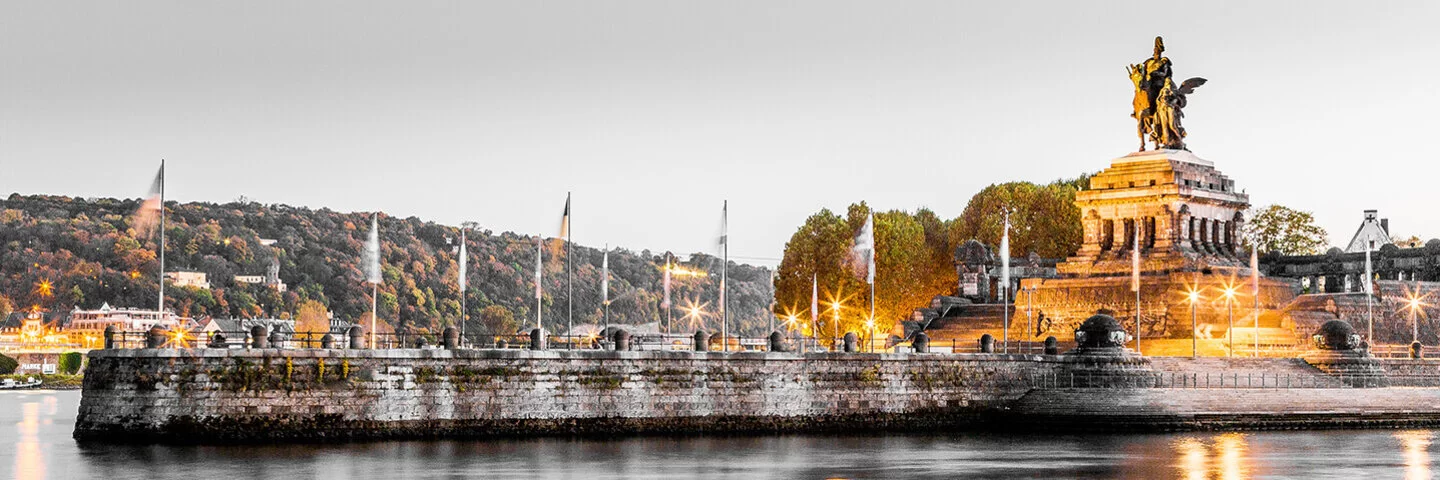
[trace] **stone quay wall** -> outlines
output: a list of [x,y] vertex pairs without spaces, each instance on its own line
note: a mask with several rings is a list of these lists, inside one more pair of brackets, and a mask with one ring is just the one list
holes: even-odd
[[1400,427],[1440,425],[1440,362],[1432,360],[1380,360],[1359,377],[1356,370],[1292,359],[1160,358],[1112,358],[1066,355],[650,352],[402,349],[390,350],[310,349],[120,349],[92,351],[75,431],[76,439],[200,443],[496,436],[894,431],[932,432],[979,428],[1019,431]]
[[1051,370],[1059,357],[1008,355],[917,355],[834,353],[747,353],[399,349],[395,350],[301,349],[118,349],[92,351],[75,432],[76,438],[146,438],[158,441],[249,441],[269,439],[344,439],[576,434],[819,431],[854,429],[941,428],[971,423],[986,412],[1024,395],[1037,372]]

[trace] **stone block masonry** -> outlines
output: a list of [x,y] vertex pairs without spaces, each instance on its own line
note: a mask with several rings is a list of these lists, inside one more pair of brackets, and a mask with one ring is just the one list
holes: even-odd
[[1076,355],[762,353],[395,349],[391,350],[311,349],[115,349],[91,351],[74,436],[82,440],[203,443],[569,435],[896,431],[933,432],[980,428],[1021,431],[1383,427],[1440,426],[1440,362],[1429,360],[1384,360],[1362,372],[1295,359],[1155,358]]
[[237,442],[279,439],[320,440],[573,434],[825,431],[954,427],[974,423],[984,413],[1026,394],[1030,377],[1053,368],[1059,357],[1004,355],[921,355],[485,350],[131,349],[92,351],[75,432],[76,438],[169,441]]

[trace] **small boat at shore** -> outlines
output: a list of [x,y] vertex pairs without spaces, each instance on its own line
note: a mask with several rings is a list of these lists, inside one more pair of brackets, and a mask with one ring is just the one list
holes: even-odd
[[33,388],[39,387],[42,383],[40,379],[32,377],[26,377],[26,381],[21,382],[11,378],[0,379],[0,390],[13,390]]

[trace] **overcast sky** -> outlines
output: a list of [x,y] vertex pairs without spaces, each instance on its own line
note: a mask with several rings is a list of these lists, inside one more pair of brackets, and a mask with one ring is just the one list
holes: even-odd
[[1440,237],[1435,184],[1440,165],[1431,145],[1440,128],[1440,2],[1205,2],[713,1],[173,1],[60,2],[0,0],[0,196],[11,192],[126,197],[144,195],[161,157],[169,161],[169,199],[225,202],[243,195],[257,201],[424,218],[452,225],[469,219],[495,231],[555,234],[566,191],[575,192],[574,240],[583,244],[684,252],[713,249],[722,200],[730,200],[731,255],[757,263],[773,263],[803,219],[824,206],[838,211],[861,199],[880,209],[931,208],[946,219],[960,214],[970,196],[988,184],[1014,180],[1046,181],[1101,169],[1137,147],[1125,66],[1149,56],[1154,35],[1164,35],[1177,78],[1208,77],[1185,110],[1190,149],[1235,179],[1257,206],[1276,203],[1314,212],[1335,245],[1347,242],[1368,207],[1381,210],[1396,234]]

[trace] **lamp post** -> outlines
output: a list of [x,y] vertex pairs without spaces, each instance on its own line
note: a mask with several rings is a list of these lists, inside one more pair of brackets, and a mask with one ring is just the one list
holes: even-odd
[[1192,358],[1198,358],[1198,326],[1196,310],[1196,304],[1199,299],[1199,292],[1194,290],[1189,291],[1188,300],[1191,306],[1192,320]]
[[842,303],[838,300],[832,304],[833,319],[832,326],[833,331],[832,344],[832,350],[838,347],[839,336],[838,327],[840,320],[840,311],[842,307]]
[[1033,327],[1033,295],[1036,290],[1035,285],[1027,286],[1021,288],[1022,292],[1026,294],[1027,302],[1027,320],[1026,341],[1025,345],[1026,353],[1031,353],[1033,346],[1033,338],[1035,334]]
[[868,351],[873,353],[873,336],[875,332],[874,329],[875,322],[873,316],[868,319],[866,323],[867,331],[866,341],[868,345]]
[[[1228,343],[1227,352],[1227,356],[1233,357],[1233,351],[1234,345],[1233,341],[1234,329],[1234,318],[1233,303],[1235,292],[1235,287],[1227,287],[1224,292],[1227,303],[1227,311],[1229,319],[1229,326],[1227,330]],[[1258,324],[1258,316],[1256,320]]]
[[1408,307],[1410,315],[1410,319],[1412,324],[1412,344],[1418,343],[1418,323],[1416,319],[1416,311],[1419,307],[1420,301],[1419,297],[1412,296],[1408,302]]

